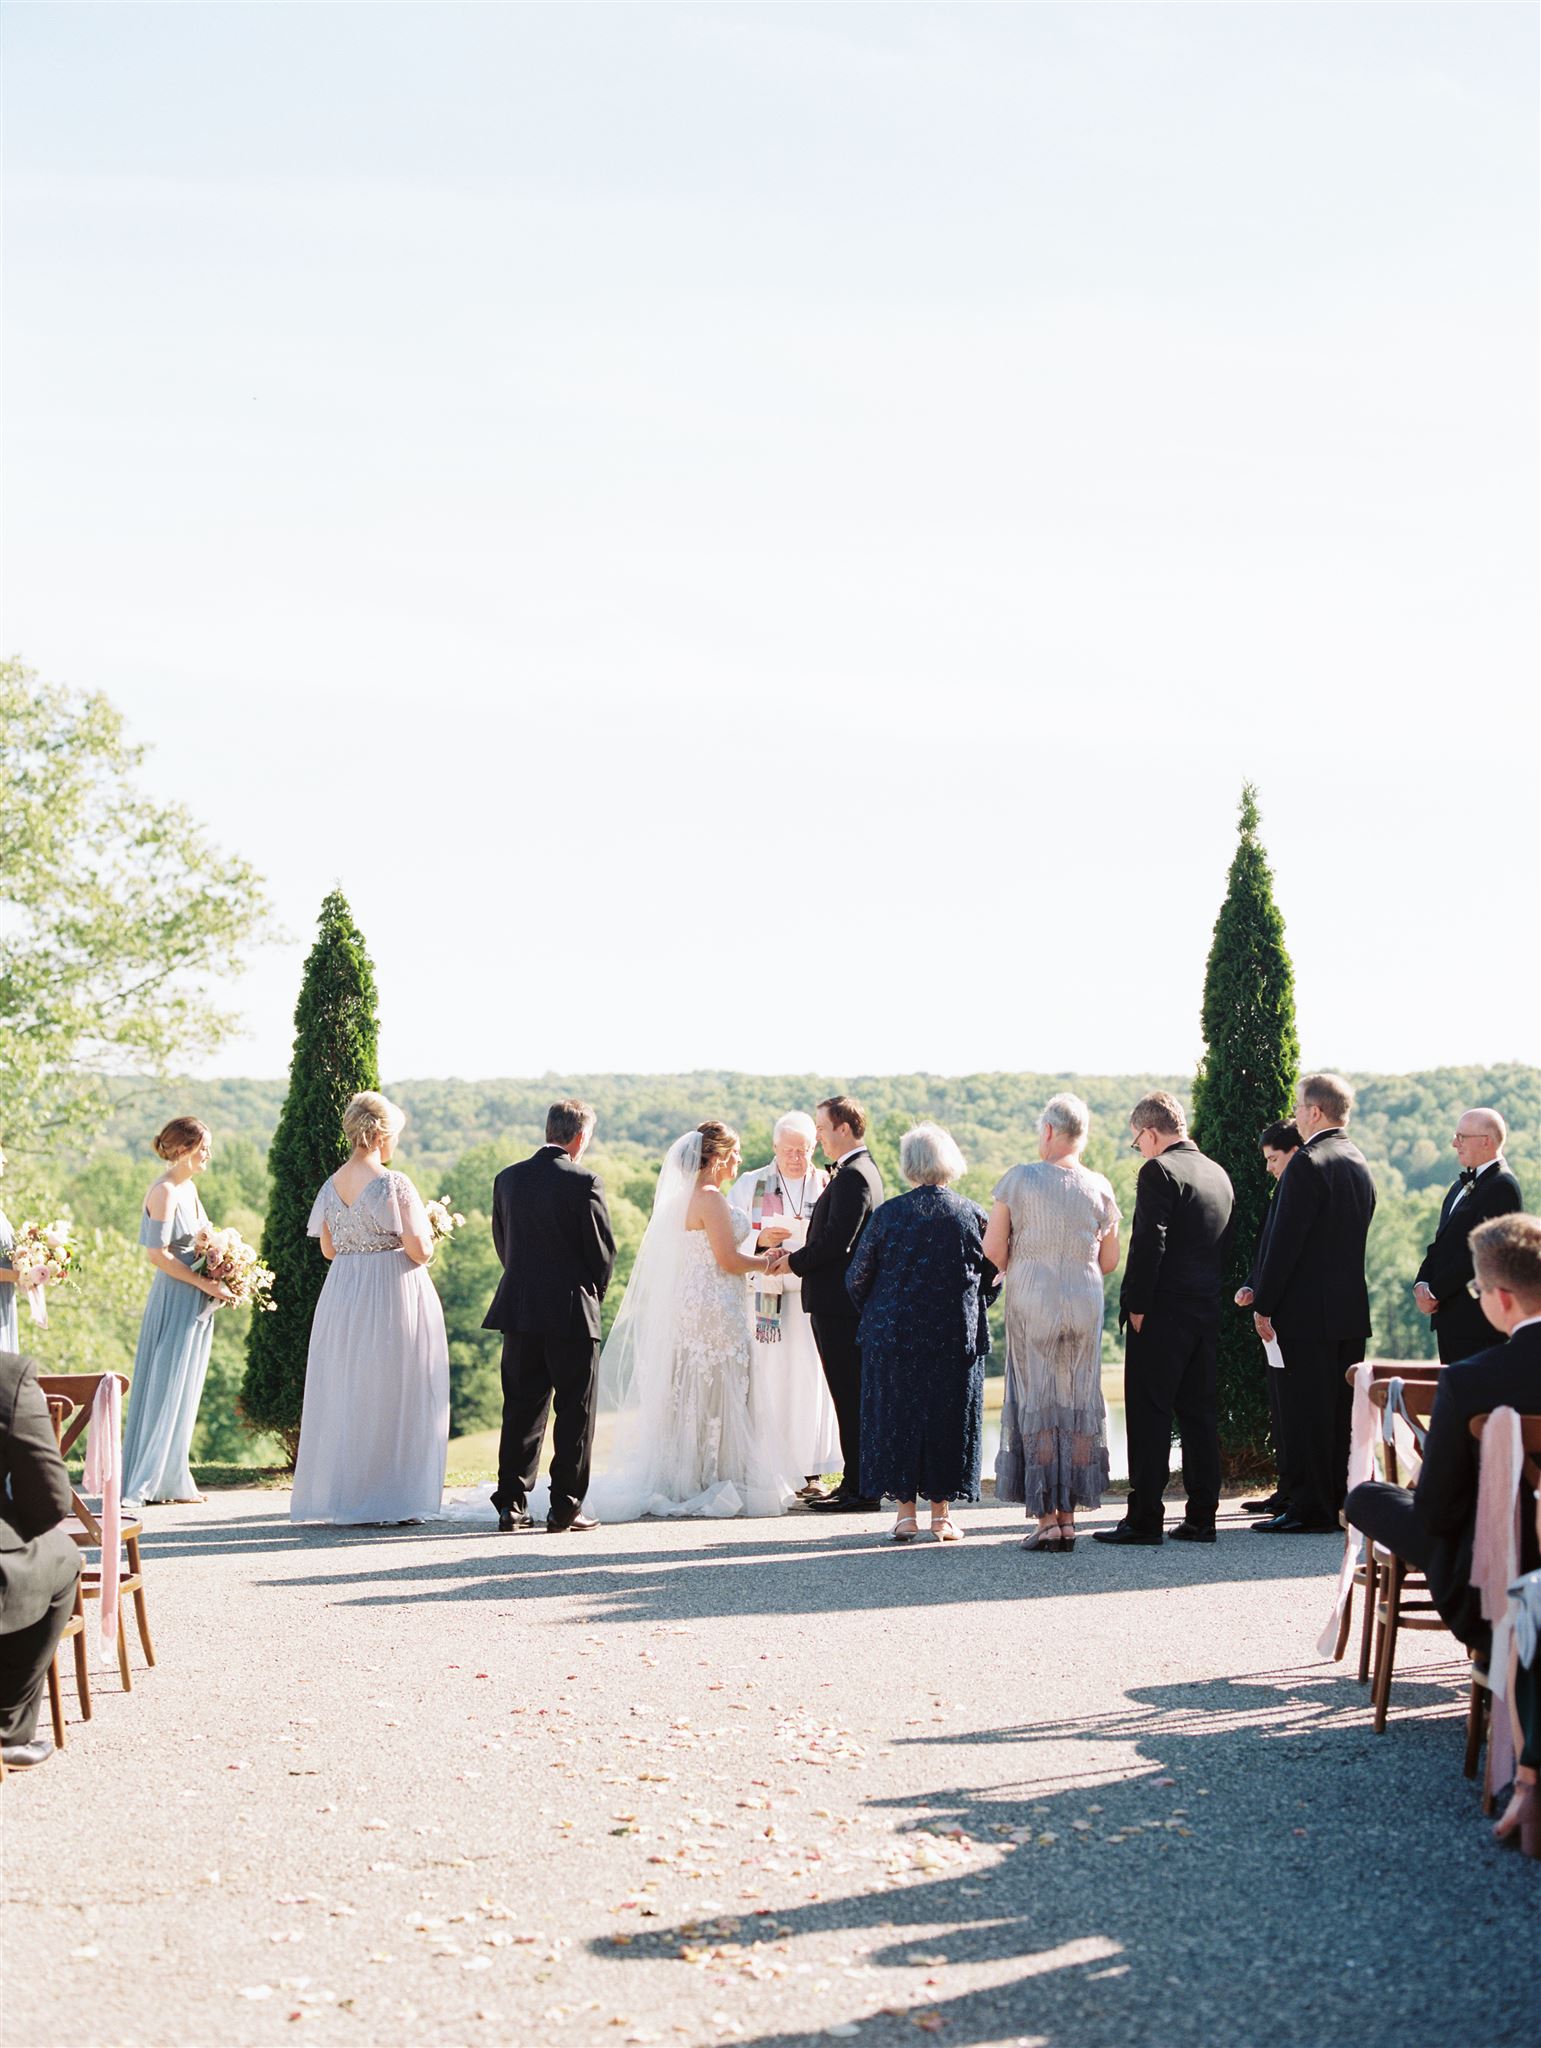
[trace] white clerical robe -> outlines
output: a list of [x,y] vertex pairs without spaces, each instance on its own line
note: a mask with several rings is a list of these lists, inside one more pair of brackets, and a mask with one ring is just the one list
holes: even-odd
[[[757,1419],[767,1418],[783,1449],[784,1468],[805,1476],[839,1469],[841,1454],[837,1422],[808,1317],[801,1304],[801,1281],[793,1274],[778,1276],[747,1275],[757,1334],[751,1370],[751,1399]],[[751,1229],[740,1248],[753,1252],[760,1228],[771,1225],[788,1230],[790,1250],[805,1245],[810,1212],[827,1183],[828,1174],[812,1166],[802,1183],[784,1181],[775,1163],[744,1173],[732,1189],[731,1201],[751,1216]]]

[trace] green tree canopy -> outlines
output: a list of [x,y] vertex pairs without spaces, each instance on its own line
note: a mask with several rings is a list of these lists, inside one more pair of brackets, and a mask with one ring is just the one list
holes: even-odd
[[[1247,1278],[1270,1189],[1258,1144],[1261,1130],[1290,1111],[1299,1060],[1291,960],[1285,946],[1283,919],[1274,901],[1272,876],[1258,833],[1260,818],[1255,787],[1248,783],[1242,790],[1238,841],[1207,964],[1202,1010],[1205,1051],[1194,1082],[1194,1140],[1227,1170],[1236,1192],[1236,1228],[1227,1293],[1234,1292]],[[1260,1460],[1268,1443],[1261,1352],[1249,1320],[1226,1310],[1221,1327],[1219,1374],[1221,1451],[1240,1466]]]
[[35,1150],[44,1135],[83,1125],[101,1112],[107,1098],[104,1075],[182,1068],[216,1048],[236,1022],[209,1004],[208,981],[239,966],[239,951],[257,932],[269,910],[254,869],[214,848],[183,806],[155,802],[135,785],[144,750],[127,742],[120,713],[102,695],[75,696],[12,659],[0,661],[0,1005],[0,1094],[6,1143],[17,1153]]
[[379,1086],[375,976],[361,934],[342,895],[335,890],[322,902],[317,939],[305,965],[295,1016],[296,1031],[288,1091],[269,1152],[269,1192],[261,1256],[275,1272],[274,1311],[251,1318],[242,1405],[249,1424],[280,1434],[292,1455],[297,1446],[311,1324],[327,1267],[318,1242],[308,1236],[307,1223],[318,1190],[349,1154],[342,1130],[342,1111],[352,1094]]

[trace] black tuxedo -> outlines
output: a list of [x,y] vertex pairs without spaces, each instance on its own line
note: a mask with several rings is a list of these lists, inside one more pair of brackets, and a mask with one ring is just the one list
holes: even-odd
[[1478,1225],[1497,1216],[1520,1211],[1524,1207],[1519,1183],[1505,1162],[1500,1159],[1482,1171],[1460,1201],[1467,1184],[1459,1178],[1445,1194],[1434,1241],[1428,1247],[1415,1279],[1424,1283],[1440,1304],[1431,1319],[1442,1364],[1468,1358],[1490,1347],[1493,1333],[1479,1303],[1469,1295],[1466,1284],[1474,1275],[1468,1237]]
[[1120,1322],[1141,1315],[1141,1330],[1127,1329],[1125,1395],[1130,1484],[1127,1521],[1144,1535],[1161,1532],[1174,1415],[1179,1427],[1188,1522],[1203,1529],[1214,1527],[1220,1489],[1217,1407],[1217,1351],[1226,1269],[1234,1228],[1234,1194],[1228,1175],[1186,1138],[1144,1162],[1139,1173],[1128,1257],[1120,1295]]
[[1254,1284],[1254,1312],[1272,1322],[1284,1361],[1282,1400],[1289,1473],[1284,1475],[1293,1514],[1314,1527],[1334,1527],[1346,1487],[1351,1398],[1344,1374],[1363,1358],[1371,1327],[1364,1250],[1376,1199],[1373,1179],[1362,1155],[1341,1129],[1320,1132],[1295,1154],[1276,1188],[1270,1225]]
[[802,1282],[802,1304],[808,1313],[838,1422],[843,1462],[842,1493],[859,1494],[861,1463],[861,1354],[858,1333],[858,1308],[846,1289],[846,1276],[854,1252],[873,1211],[884,1199],[883,1181],[876,1165],[865,1148],[844,1157],[810,1214],[806,1245],[790,1254],[788,1264]]
[[[1422,1467],[1415,1492],[1376,1481],[1356,1487],[1348,1496],[1348,1520],[1426,1574],[1430,1591],[1442,1617],[1462,1641],[1477,1649],[1485,1648],[1491,1631],[1481,1615],[1480,1599],[1470,1581],[1477,1498],[1479,1446],[1468,1430],[1472,1418],[1504,1405],[1529,1414],[1541,1413],[1541,1323],[1534,1323],[1442,1372],[1426,1439]],[[1534,1516],[1521,1515],[1521,1570],[1538,1565]]]
[[6,1745],[30,1743],[35,1734],[39,1703],[53,1655],[73,1608],[82,1554],[61,1522],[72,1514],[71,1490],[33,1362],[18,1354],[0,1351],[0,1738]]
[[504,1406],[495,1507],[521,1511],[537,1476],[539,1458],[554,1395],[555,1418],[551,1472],[551,1515],[558,1520],[570,1519],[580,1509],[588,1484],[592,1447],[601,1302],[614,1269],[615,1242],[600,1177],[572,1161],[564,1149],[549,1143],[527,1159],[502,1170],[493,1187],[492,1235],[504,1274],[482,1326],[504,1334],[502,1365]]

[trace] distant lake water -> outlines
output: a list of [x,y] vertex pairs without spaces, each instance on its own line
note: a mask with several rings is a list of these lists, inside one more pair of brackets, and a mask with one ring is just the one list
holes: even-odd
[[[1122,1396],[1122,1366],[1104,1366],[1102,1374],[1102,1389],[1107,1410],[1107,1431],[1111,1480],[1126,1480],[1128,1475],[1125,1412]],[[982,1468],[987,1479],[993,1472],[1000,1439],[999,1421],[1005,1383],[1002,1376],[986,1380],[985,1397],[985,1426]]]

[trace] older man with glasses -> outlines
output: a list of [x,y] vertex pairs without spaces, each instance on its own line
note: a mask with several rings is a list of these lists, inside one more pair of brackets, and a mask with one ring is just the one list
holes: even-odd
[[1435,1236],[1415,1276],[1414,1297],[1419,1310],[1431,1318],[1441,1364],[1467,1358],[1491,1345],[1492,1328],[1472,1295],[1473,1263],[1469,1239],[1479,1226],[1497,1216],[1519,1212],[1524,1206],[1520,1186],[1502,1154],[1508,1128],[1497,1110],[1478,1107],[1462,1113],[1451,1142],[1462,1170],[1445,1195]]

